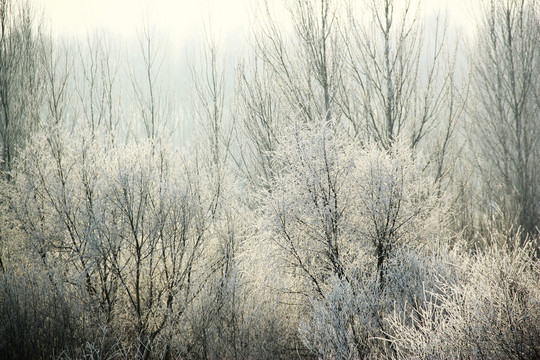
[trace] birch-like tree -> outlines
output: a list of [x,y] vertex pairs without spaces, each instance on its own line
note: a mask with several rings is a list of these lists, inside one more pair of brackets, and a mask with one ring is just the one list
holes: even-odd
[[435,130],[443,129],[451,133],[455,120],[457,107],[448,109],[449,102],[455,99],[453,76],[452,55],[447,48],[447,33],[448,27],[443,17],[437,19],[435,23],[430,25],[431,37],[427,37],[426,22],[423,18],[422,7],[418,1],[396,1],[392,0],[376,1],[368,0],[349,6],[348,13],[350,28],[343,45],[347,50],[350,80],[349,92],[343,95],[344,112],[356,134],[377,141],[382,148],[389,148],[394,140],[403,136],[409,143],[411,147],[416,147]]
[[142,137],[156,141],[169,140],[175,129],[175,117],[172,90],[169,86],[171,82],[166,77],[167,54],[166,43],[158,35],[156,29],[151,26],[148,15],[146,15],[137,34],[138,60],[130,62],[129,78],[131,83],[131,107],[135,110],[128,115],[133,118],[129,124],[128,135],[133,138],[137,139]]

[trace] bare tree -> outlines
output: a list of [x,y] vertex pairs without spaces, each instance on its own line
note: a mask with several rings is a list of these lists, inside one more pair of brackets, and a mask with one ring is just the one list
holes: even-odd
[[[419,1],[367,0],[348,6],[348,27],[343,39],[348,61],[346,68],[344,92],[340,94],[341,108],[345,117],[349,122],[353,135],[361,141],[376,141],[382,149],[389,149],[396,139],[406,139],[412,148],[421,148],[433,155],[429,162],[433,165],[436,182],[447,173],[451,162],[447,158],[452,149],[452,139],[457,121],[464,111],[464,100],[455,78],[455,50],[448,49],[448,26],[444,17],[438,16],[434,24],[426,24]],[[428,30],[432,37],[426,37]]]
[[538,179],[540,175],[540,49],[540,39],[538,35],[540,28],[540,16],[536,1],[520,0],[516,1],[493,1],[485,2],[485,13],[472,54],[474,100],[471,104],[471,125],[473,130],[472,143],[485,192],[484,210],[507,228],[514,225],[522,227],[525,235],[537,233],[540,222],[540,183]]
[[227,135],[228,132],[224,129],[226,112],[225,103],[225,70],[222,61],[218,41],[215,35],[210,28],[207,33],[200,63],[200,68],[194,64],[190,64],[191,75],[194,83],[196,98],[195,96],[194,117],[198,120],[201,131],[206,137],[206,142],[209,147],[210,160],[217,168],[222,163],[227,154],[229,141]]
[[41,41],[42,37],[40,29],[36,27],[33,10],[29,3],[22,3],[16,4],[8,0],[1,0],[0,5],[0,137],[2,155],[0,167],[4,176],[8,177],[14,160],[20,147],[24,146],[24,142],[39,120],[39,112],[42,81],[40,63]]
[[120,123],[119,112],[119,103],[122,95],[117,91],[117,79],[119,75],[118,53],[112,48],[111,41],[104,34],[97,32],[93,34],[87,34],[84,45],[78,45],[78,71],[75,76],[76,92],[79,102],[77,111],[84,118],[84,126],[88,127],[92,137],[96,137],[98,133],[103,132],[110,135],[116,131]]
[[260,70],[258,66],[264,66],[255,61],[252,70],[248,70],[246,64],[241,64],[236,87],[238,91],[238,103],[236,114],[240,121],[236,128],[237,132],[239,152],[236,162],[248,184],[257,186],[261,184],[261,178],[265,183],[273,178],[271,155],[278,143],[279,103],[276,93],[272,91],[270,81],[271,74],[267,71]]
[[365,1],[355,5],[328,0],[315,1],[291,1],[287,3],[288,23],[279,18],[278,10],[267,1],[261,7],[263,22],[254,34],[254,62],[240,72],[239,91],[241,95],[240,125],[249,142],[243,146],[246,153],[243,163],[249,170],[248,177],[269,177],[273,172],[270,155],[281,137],[280,131],[286,123],[327,121],[361,143],[376,141],[383,149],[389,149],[395,140],[405,138],[413,148],[420,148],[430,154],[427,162],[437,181],[447,177],[452,169],[454,150],[453,141],[456,125],[463,113],[467,87],[459,88],[455,73],[455,57],[457,49],[448,49],[448,25],[441,15],[428,29],[434,36],[427,38],[419,3],[412,1]]
[[[340,32],[339,2],[331,0],[313,1],[295,1],[288,2],[285,8],[276,7],[274,3],[267,1],[263,2],[256,17],[263,20],[254,30],[253,45],[253,57],[240,66],[237,86],[239,95],[238,121],[240,140],[240,150],[239,163],[250,185],[261,185],[261,179],[271,179],[274,173],[272,166],[271,154],[279,142],[285,125],[298,121],[312,123],[330,122],[337,127],[341,120],[341,112],[337,104],[337,97],[341,86],[341,71],[344,61],[344,54],[339,40]],[[287,14],[287,22],[280,18],[279,12],[285,10]]]
[[45,77],[44,84],[45,82],[47,108],[46,123],[53,126],[58,126],[65,125],[66,119],[69,115],[73,116],[74,114],[70,113],[71,107],[71,95],[73,76],[74,64],[72,56],[69,52],[67,42],[58,46],[51,36],[45,45],[45,50],[43,53],[43,60]]
[[340,82],[340,71],[343,61],[342,52],[338,42],[339,27],[339,8],[337,2],[331,0],[313,1],[295,1],[288,2],[287,9],[294,38],[292,42],[273,12],[281,10],[274,8],[267,0],[262,6],[262,13],[265,20],[255,34],[255,44],[256,54],[270,72],[280,94],[285,117],[291,121],[300,119],[307,122],[330,121],[336,121],[340,117],[333,113],[335,107],[336,95]]
[[131,135],[138,139],[140,131],[148,139],[156,140],[165,139],[167,133],[166,129],[173,130],[174,124],[172,120],[173,112],[173,106],[170,89],[166,88],[165,71],[166,47],[157,37],[155,31],[150,24],[148,18],[145,18],[141,28],[137,35],[139,53],[141,57],[139,62],[135,61],[131,63],[130,79],[132,90],[132,103],[137,112],[131,114],[137,121],[129,124]]

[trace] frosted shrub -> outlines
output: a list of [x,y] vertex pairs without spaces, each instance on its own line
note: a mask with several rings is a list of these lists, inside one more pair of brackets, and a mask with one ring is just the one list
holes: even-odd
[[470,355],[488,358],[540,358],[540,352],[540,276],[540,265],[534,255],[535,251],[529,242],[523,247],[517,247],[512,250],[505,248],[500,249],[496,247],[490,249],[471,264],[471,276],[465,283],[462,290],[463,298],[461,313],[464,321],[458,335],[458,339],[463,339],[464,350]]
[[[400,348],[396,348],[393,339],[403,331],[408,331],[409,327],[415,328],[416,324],[433,321],[429,310],[434,304],[431,297],[435,294],[440,294],[440,280],[444,279],[449,283],[457,283],[459,274],[450,262],[455,262],[457,253],[446,248],[428,253],[416,251],[403,246],[389,260],[386,285],[382,291],[376,277],[369,273],[367,268],[363,269],[363,276],[348,282],[334,279],[324,299],[310,297],[311,314],[307,315],[300,325],[300,335],[306,345],[322,358],[375,358],[400,357]],[[395,319],[399,319],[399,323],[403,325],[397,332],[394,326]]]
[[376,336],[380,335],[380,326],[378,312],[380,306],[377,296],[377,286],[374,281],[351,284],[333,276],[329,289],[323,298],[310,297],[309,312],[300,324],[299,334],[305,345],[321,358],[336,359],[360,358],[365,356],[373,350],[377,341]]
[[76,320],[80,318],[82,309],[77,302],[70,299],[69,294],[63,287],[52,287],[46,272],[40,271],[39,267],[19,266],[18,270],[10,269],[0,273],[0,353],[3,359],[40,359],[51,358],[61,349],[77,350],[85,334],[83,333],[85,329],[80,327]]
[[459,266],[459,281],[452,282],[445,278],[439,279],[439,292],[425,291],[427,299],[425,307],[418,309],[409,309],[413,317],[423,320],[408,323],[402,314],[396,314],[391,321],[394,329],[395,339],[394,343],[401,357],[432,358],[531,359],[540,357],[540,291],[538,285],[540,281],[540,269],[533,246],[529,242],[524,246],[519,246],[519,234],[515,234],[516,245],[513,249],[507,246],[494,246],[475,255],[462,254]]

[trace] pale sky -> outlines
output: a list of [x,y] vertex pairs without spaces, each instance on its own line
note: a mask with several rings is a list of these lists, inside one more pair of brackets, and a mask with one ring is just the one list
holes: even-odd
[[38,7],[43,9],[45,18],[55,34],[73,36],[82,36],[97,29],[105,29],[116,35],[128,37],[134,35],[142,22],[145,16],[149,16],[150,24],[157,29],[160,33],[164,33],[174,39],[181,40],[201,31],[203,22],[208,22],[209,16],[216,31],[230,32],[242,30],[248,23],[248,0],[32,0]]
[[[106,29],[119,36],[129,37],[135,34],[143,19],[143,14],[148,14],[151,23],[160,33],[164,33],[173,40],[182,41],[201,32],[202,24],[210,18],[216,31],[226,34],[232,32],[241,32],[247,30],[250,19],[250,6],[258,0],[32,0],[39,8],[43,8],[46,20],[50,21],[50,25],[54,33],[61,35],[76,36],[83,36],[96,29]],[[463,27],[465,31],[469,31],[475,26],[472,22],[470,0],[423,0],[423,5],[432,11],[448,9],[453,21]]]
[[[178,101],[189,105],[191,90],[190,74],[188,70],[186,52],[196,50],[197,40],[204,36],[203,24],[211,23],[213,32],[226,42],[222,49],[226,52],[227,57],[239,55],[243,46],[242,35],[248,35],[254,7],[262,0],[29,0],[36,6],[36,10],[42,11],[45,24],[55,36],[82,39],[98,30],[103,30],[117,40],[125,39],[127,45],[133,45],[146,17],[160,44],[166,44],[167,57],[174,60],[166,66],[166,85],[175,86]],[[470,34],[475,25],[471,20],[470,0],[423,0],[424,8],[428,16],[432,16],[438,11],[448,10],[452,22],[463,27],[465,32]],[[189,122],[180,122],[182,137],[191,132]],[[285,0],[269,0],[277,3]],[[137,57],[127,62],[137,61]],[[472,0],[474,4],[480,0]]]

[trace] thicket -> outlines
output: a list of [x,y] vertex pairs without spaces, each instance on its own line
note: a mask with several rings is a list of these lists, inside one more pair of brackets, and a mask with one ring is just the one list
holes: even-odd
[[540,213],[540,102],[539,9],[534,1],[487,1],[473,51],[467,56],[469,77],[458,72],[460,52],[452,48],[445,23],[423,24],[419,5],[410,2],[366,1],[364,9],[337,1],[290,1],[287,22],[269,1],[261,5],[252,39],[254,59],[240,62],[233,87],[216,39],[209,34],[199,59],[192,64],[193,96],[190,116],[194,131],[182,127],[194,140],[181,142],[175,137],[174,100],[162,85],[166,74],[158,63],[166,57],[147,25],[139,34],[141,63],[122,74],[122,64],[104,36],[89,37],[85,47],[60,46],[37,23],[29,4],[0,0],[0,144],[2,148],[0,200],[0,359],[140,359],[439,358],[540,359],[540,264],[538,260]]

